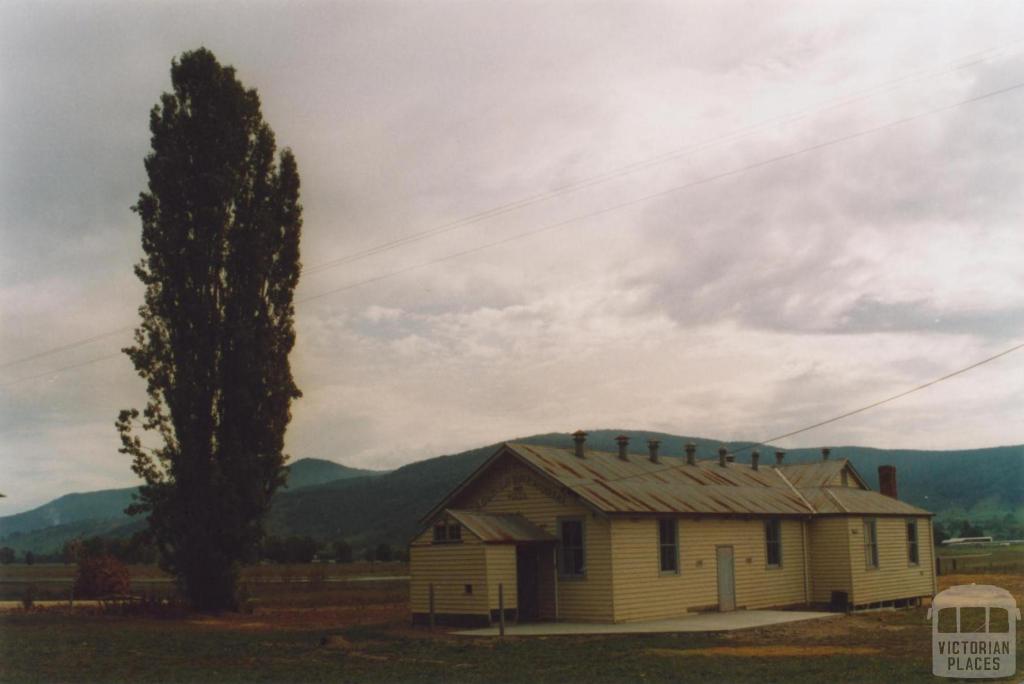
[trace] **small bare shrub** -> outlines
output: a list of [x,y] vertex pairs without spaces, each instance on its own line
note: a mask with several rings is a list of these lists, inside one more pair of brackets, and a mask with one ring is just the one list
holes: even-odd
[[27,611],[33,609],[36,593],[36,587],[29,583],[25,588],[22,595],[21,601],[23,608]]
[[75,596],[79,598],[98,598],[107,596],[128,594],[131,589],[130,575],[126,565],[112,556],[100,555],[102,556],[80,557],[73,591]]

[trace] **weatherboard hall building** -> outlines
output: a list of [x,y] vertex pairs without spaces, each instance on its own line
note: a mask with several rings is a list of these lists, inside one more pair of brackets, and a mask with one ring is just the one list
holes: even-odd
[[786,465],[780,451],[773,466],[761,463],[755,450],[748,465],[736,462],[723,447],[713,460],[697,460],[695,446],[687,445],[684,459],[659,460],[659,441],[648,441],[648,456],[628,452],[628,436],[618,436],[619,453],[596,452],[586,447],[586,433],[579,431],[570,449],[507,442],[422,519],[423,529],[410,541],[411,603],[414,622],[428,623],[432,609],[437,624],[486,625],[497,621],[501,604],[508,620],[537,621],[623,622],[672,618],[691,612],[817,605],[843,610],[879,605],[908,605],[936,593],[931,513],[897,500],[895,467],[879,467],[881,493],[872,491],[847,459],[830,459],[826,448],[819,463]]

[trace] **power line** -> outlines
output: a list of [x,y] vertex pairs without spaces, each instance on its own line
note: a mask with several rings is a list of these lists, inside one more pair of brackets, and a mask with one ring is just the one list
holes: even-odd
[[676,193],[773,164],[902,125],[927,116],[943,112],[1011,92],[1024,87],[1024,82],[1019,82],[1011,86],[929,110],[827,141],[775,156],[733,169],[618,203],[590,212],[510,236],[506,238],[409,266],[303,298],[296,303],[309,301],[416,270],[531,236],[561,228],[579,221],[592,218],[644,202]]
[[64,351],[108,337],[124,332],[132,330],[134,326],[125,326],[87,338],[72,342],[27,356],[0,364],[0,369],[5,368],[25,362],[33,360]]
[[[776,441],[794,436],[853,416],[894,401],[925,389],[970,371],[1024,348],[1024,343],[1020,343],[999,353],[930,381],[883,399],[799,429],[795,430],[735,449],[732,454],[741,453]],[[649,470],[643,473],[615,478],[610,478],[609,481],[619,481],[648,475],[653,473],[681,468],[687,466],[671,465],[657,470]]]
[[98,363],[104,361],[123,357],[122,352],[117,353],[95,358],[85,361],[55,369],[34,375],[20,378],[0,384],[0,388],[31,380],[38,379],[54,375],[70,370]]
[[540,193],[517,200],[429,229],[415,233],[328,261],[312,267],[305,272],[311,274],[368,257],[488,219],[543,201],[624,176],[649,167],[675,160],[723,142],[739,140],[766,127],[792,123],[808,116],[857,102],[907,81],[944,75],[976,65],[996,56],[1005,57],[1001,52],[1009,47],[1018,45],[1024,41],[1018,40],[999,47],[969,54],[943,64],[930,70],[920,70],[800,111],[766,119],[709,140],[682,147],[647,159],[641,160]]
[[[405,267],[295,300],[296,304],[311,301],[417,270],[539,234],[562,228],[585,219],[593,218],[658,198],[667,196],[702,185],[738,175],[770,165],[857,139],[932,115],[952,110],[1024,88],[1024,81],[1006,87],[925,111],[826,141],[764,159],[759,161],[608,206],[600,209],[526,231],[495,241],[443,256],[435,259]],[[4,386],[32,378],[22,378],[0,386]],[[78,345],[71,343],[64,347],[69,348]],[[17,360],[7,363],[12,366]],[[46,354],[41,352],[36,358]]]
[[[863,100],[878,92],[887,90],[904,82],[943,75],[967,68],[996,57],[1006,57],[1006,49],[1022,44],[1024,40],[1016,40],[998,47],[968,54],[928,70],[919,70],[810,108],[761,121],[712,139],[667,152],[657,156],[642,160],[553,189],[482,211],[433,228],[390,241],[332,260],[314,265],[304,270],[305,274],[310,275],[432,237],[581,189],[606,182],[657,165],[681,158],[691,153],[731,140],[738,140],[766,127],[791,123],[815,114]],[[131,325],[72,342],[0,364],[0,369],[9,367],[81,346],[132,329]],[[352,287],[346,286],[330,292],[343,291]],[[382,278],[371,278],[368,282],[373,282]],[[394,274],[402,273],[412,269],[404,269]],[[313,295],[312,300],[324,295]]]

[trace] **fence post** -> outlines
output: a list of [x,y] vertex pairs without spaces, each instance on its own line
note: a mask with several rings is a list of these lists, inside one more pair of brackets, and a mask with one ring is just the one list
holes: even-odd
[[433,630],[435,625],[435,593],[434,584],[430,582],[429,587],[429,629]]
[[505,634],[505,615],[503,593],[503,583],[499,583],[498,590],[499,618],[499,635],[503,637]]

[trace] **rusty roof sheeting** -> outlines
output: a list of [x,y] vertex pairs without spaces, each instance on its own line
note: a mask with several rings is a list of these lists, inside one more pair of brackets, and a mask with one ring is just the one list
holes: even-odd
[[508,447],[604,512],[625,513],[783,514],[806,515],[813,511],[768,468],[755,470],[746,465],[729,462],[724,468],[715,461],[698,461],[694,466],[653,463],[645,456],[629,453],[625,462],[615,454],[591,451],[582,462],[569,450],[551,447],[510,443]]
[[446,509],[447,513],[485,543],[545,542],[556,541],[556,537],[530,522],[521,515],[511,514],[495,514],[464,510]]
[[[576,457],[571,449],[508,442],[507,447],[529,463],[577,494],[598,510],[609,513],[657,513],[751,515],[801,515],[844,512],[825,494],[823,485],[840,472],[848,462],[844,459],[781,467],[786,478],[779,477],[776,467],[764,466],[756,470],[745,464],[730,462],[723,468],[717,460],[701,460],[690,466],[685,461],[652,463],[646,455],[630,453],[625,461],[613,453],[588,450],[583,461]],[[904,514],[929,515],[929,512],[872,491],[848,487],[828,487],[850,514]]]

